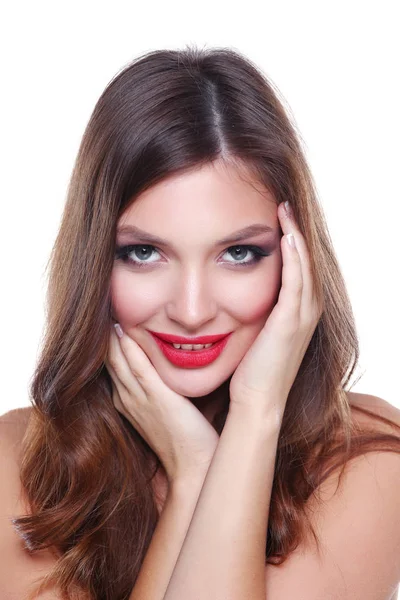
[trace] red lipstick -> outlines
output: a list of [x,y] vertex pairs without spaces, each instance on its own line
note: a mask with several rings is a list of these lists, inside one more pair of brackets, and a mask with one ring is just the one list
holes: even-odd
[[[186,368],[196,368],[205,366],[213,362],[221,354],[227,343],[231,333],[211,336],[203,336],[195,338],[188,338],[180,336],[176,336],[167,334],[160,334],[149,330],[165,357],[172,363],[179,367]],[[178,344],[207,344],[212,343],[212,347],[199,350],[187,350],[174,348],[173,343]]]
[[186,337],[156,332],[149,330],[148,331],[152,334],[160,339],[170,343],[181,344],[203,344],[214,343],[219,341],[227,336],[231,333],[204,336],[192,337]]

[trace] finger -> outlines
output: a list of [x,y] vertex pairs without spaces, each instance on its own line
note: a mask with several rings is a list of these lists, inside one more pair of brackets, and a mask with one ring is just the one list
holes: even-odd
[[142,385],[133,372],[132,365],[128,363],[127,359],[121,347],[119,339],[112,325],[110,333],[108,356],[108,363],[110,364],[116,383],[124,388],[117,388],[122,399],[127,392],[140,400],[144,398],[144,393]]
[[281,324],[282,329],[286,330],[290,333],[299,326],[300,322],[303,288],[303,277],[300,257],[297,251],[296,247],[291,247],[288,242],[288,236],[286,233],[280,240],[283,265],[282,268],[282,284],[278,300],[278,304],[284,305],[285,309],[282,313],[283,322]]
[[122,338],[117,338],[121,349],[130,368],[133,373],[133,378],[141,388],[141,400],[146,403],[150,401],[158,403],[161,398],[165,398],[167,393],[169,403],[174,402],[179,406],[182,401],[182,396],[171,391],[165,384],[158,373],[156,369],[146,354],[142,349],[129,335],[124,332]]
[[155,389],[159,389],[162,382],[156,370],[148,357],[136,341],[132,339],[129,335],[124,332],[122,338],[117,338],[119,346],[131,371],[137,380],[145,390]]
[[105,360],[105,364],[110,375],[112,380],[112,398],[113,404],[117,410],[127,418],[129,419],[129,413],[121,397],[126,397],[127,391],[124,385],[119,379],[111,365]]
[[309,320],[311,313],[315,312],[316,304],[314,285],[311,268],[311,264],[309,252],[305,239],[297,223],[292,210],[288,215],[284,209],[283,203],[278,208],[278,213],[281,223],[282,230],[285,234],[292,233],[294,236],[298,255],[300,259],[300,266],[302,273],[303,286],[301,304],[301,321]]
[[[124,385],[119,380],[119,379],[111,365],[106,360],[105,362],[106,366],[113,380],[112,389],[112,397],[113,403],[118,412],[120,412],[133,426],[146,442],[150,444],[145,432],[142,428],[136,417],[136,411],[129,408],[124,402],[123,398],[127,398],[132,399],[132,395],[126,390]],[[139,406],[140,403],[135,395],[134,400]]]
[[122,405],[121,397],[121,393],[126,392],[125,386],[122,384],[113,368],[107,360],[105,360],[105,365],[109,373],[111,378],[112,392],[112,398],[115,405],[116,401]]
[[[113,380],[112,383],[112,399],[114,407],[122,414],[126,417],[128,418],[128,414],[126,409],[121,398],[119,384]],[[112,370],[112,368],[108,366],[106,367],[110,370]]]

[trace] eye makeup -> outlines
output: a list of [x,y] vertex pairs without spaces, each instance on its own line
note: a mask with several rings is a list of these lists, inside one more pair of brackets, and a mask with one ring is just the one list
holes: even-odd
[[[159,253],[159,252],[155,246],[146,244],[122,245],[116,247],[115,260],[119,260],[135,268],[147,268],[152,265],[157,264],[156,261],[142,260],[142,261],[132,259],[131,257],[136,255],[136,259],[138,258],[136,253],[140,251],[147,251],[147,256],[149,256],[153,250]],[[230,252],[231,257],[235,256],[235,251],[232,255],[232,251],[241,250],[236,255],[237,256],[245,253],[245,258],[250,253],[253,255],[251,259],[236,261],[237,260],[225,261],[225,264],[233,265],[235,267],[245,268],[259,263],[264,257],[269,257],[272,253],[272,248],[265,249],[255,245],[237,245],[228,247],[224,254]]]

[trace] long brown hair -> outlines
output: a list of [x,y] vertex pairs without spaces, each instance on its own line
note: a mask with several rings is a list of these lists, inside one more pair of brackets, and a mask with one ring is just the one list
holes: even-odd
[[[305,503],[329,474],[355,456],[376,449],[400,452],[400,436],[357,429],[345,391],[358,364],[359,346],[352,309],[296,125],[273,83],[249,60],[236,51],[227,48],[199,49],[189,46],[182,50],[157,50],[138,57],[113,77],[99,99],[84,133],[70,181],[60,228],[50,259],[46,322],[42,348],[30,386],[32,412],[23,442],[21,479],[30,513],[13,521],[29,552],[49,548],[59,560],[42,585],[56,582],[65,597],[74,597],[74,589],[86,592],[89,598],[108,600],[128,599],[159,519],[151,481],[160,463],[156,455],[127,420],[113,407],[110,377],[104,365],[111,323],[110,280],[114,262],[117,219],[139,194],[165,177],[218,160],[232,161],[252,171],[279,203],[289,199],[310,251],[315,290],[325,307],[288,398],[278,445],[267,538],[266,561],[281,564],[303,538],[308,526]],[[214,426],[221,434],[229,406],[215,419]]]

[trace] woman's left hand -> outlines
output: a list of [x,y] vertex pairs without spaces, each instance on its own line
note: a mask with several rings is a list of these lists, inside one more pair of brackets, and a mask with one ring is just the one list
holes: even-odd
[[[270,415],[280,425],[288,396],[323,310],[318,304],[314,293],[309,254],[305,240],[296,223],[292,212],[288,215],[282,202],[278,207],[278,214],[283,234],[281,245],[283,263],[282,272],[282,283],[278,300],[261,331],[239,364],[230,381],[230,413],[239,405],[260,415]],[[296,247],[289,247],[287,236],[290,232],[294,235]]]

